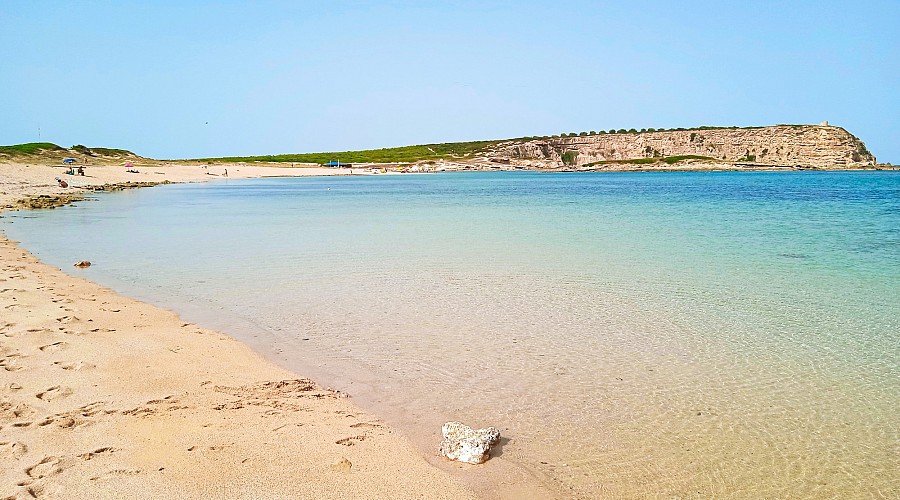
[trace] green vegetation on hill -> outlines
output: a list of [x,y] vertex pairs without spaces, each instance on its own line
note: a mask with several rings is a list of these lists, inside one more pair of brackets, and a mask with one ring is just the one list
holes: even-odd
[[[42,142],[4,146],[0,146],[0,154],[19,155],[35,155],[43,152],[62,153],[70,151],[54,143]],[[132,152],[123,149],[105,148],[88,148],[82,145],[75,145],[70,148],[73,151],[90,156],[100,155],[105,156],[136,156]]]
[[111,148],[103,148],[95,147],[89,148],[83,145],[74,145],[71,149],[83,154],[90,156],[100,155],[103,156],[134,156],[134,153],[128,150]]
[[101,148],[93,147],[89,149],[96,154],[107,156],[127,156],[134,155],[134,153],[128,150],[112,148]]
[[339,161],[343,163],[380,163],[411,162],[452,157],[465,157],[482,151],[486,148],[505,141],[497,140],[491,141],[479,141],[418,145],[368,150],[335,152],[309,153],[254,156],[209,158],[199,159],[205,161],[236,162],[251,162],[255,161],[270,162],[324,163],[332,161]]
[[48,151],[64,151],[64,148],[52,143],[40,142],[36,143],[29,143],[6,146],[0,146],[0,153],[15,155],[33,155],[45,150]]
[[[611,129],[608,131],[600,131],[599,134],[632,134],[653,132],[710,130],[731,130],[742,129],[740,130],[766,128],[762,126],[747,126],[743,127],[733,126],[705,126],[686,128],[673,128],[669,129],[663,128],[643,128],[639,130],[633,129]],[[599,132],[592,131],[588,132],[584,132],[568,134],[562,134],[562,137],[589,136],[597,135]],[[559,137],[555,135],[553,136],[545,136],[541,138],[545,139]],[[807,125],[790,125],[793,127],[802,127]]]

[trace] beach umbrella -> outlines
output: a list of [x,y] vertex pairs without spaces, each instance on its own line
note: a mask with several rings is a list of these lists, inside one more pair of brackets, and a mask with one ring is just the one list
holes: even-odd
[[74,158],[65,158],[62,163],[69,164],[76,162]]
[[132,167],[134,166],[133,163],[129,162],[127,162],[123,165],[126,167]]

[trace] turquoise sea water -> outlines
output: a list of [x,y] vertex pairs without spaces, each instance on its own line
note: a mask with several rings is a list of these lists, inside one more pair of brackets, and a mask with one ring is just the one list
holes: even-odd
[[104,195],[101,202],[7,216],[0,228],[45,261],[69,270],[75,260],[90,259],[95,265],[78,273],[125,293],[164,306],[244,340],[282,364],[345,391],[402,429],[426,450],[435,445],[440,424],[448,419],[499,427],[508,438],[501,457],[563,494],[605,497],[900,497],[900,303],[900,174],[889,172],[655,173],[554,174],[505,172],[394,176],[263,179],[166,186]]

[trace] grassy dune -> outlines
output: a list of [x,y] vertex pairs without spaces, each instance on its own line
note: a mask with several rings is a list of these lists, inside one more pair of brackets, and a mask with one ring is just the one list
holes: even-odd
[[478,141],[418,145],[368,150],[335,152],[307,153],[255,156],[205,158],[200,161],[237,162],[251,162],[256,161],[267,162],[326,163],[332,161],[339,161],[343,163],[378,163],[411,162],[444,158],[461,158],[480,152],[486,148],[501,142],[502,140]]
[[6,146],[0,146],[0,153],[14,155],[31,155],[38,154],[44,151],[51,151],[55,152],[64,151],[65,149],[53,143],[41,142],[36,143],[29,143]]
[[65,148],[53,143],[45,142],[39,142],[37,143],[29,143],[5,146],[0,146],[0,154],[4,154],[12,156],[31,156],[49,153],[61,154],[62,153],[78,153],[89,156],[137,156],[130,151],[122,149],[106,148],[89,148],[82,145],[76,145],[69,148]]

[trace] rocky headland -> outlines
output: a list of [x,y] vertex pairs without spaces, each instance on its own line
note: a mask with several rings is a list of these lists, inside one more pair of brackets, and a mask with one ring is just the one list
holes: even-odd
[[844,169],[874,168],[878,163],[861,140],[841,127],[823,125],[780,125],[764,127],[734,128],[719,128],[707,127],[661,131],[650,130],[641,132],[596,133],[503,142],[486,151],[482,159],[488,162],[522,168],[581,170],[663,168],[702,166],[724,168],[785,168]]

